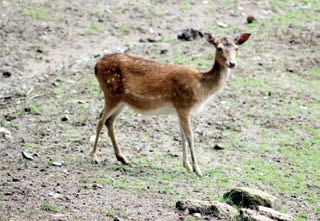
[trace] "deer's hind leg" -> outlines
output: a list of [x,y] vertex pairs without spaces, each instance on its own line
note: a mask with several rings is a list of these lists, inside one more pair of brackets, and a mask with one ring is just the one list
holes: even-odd
[[95,142],[93,148],[93,149],[90,154],[90,155],[92,159],[95,163],[98,163],[97,154],[97,146],[99,138],[101,131],[102,128],[108,118],[115,112],[119,105],[120,104],[108,104],[110,103],[106,104],[104,108],[100,114],[100,117],[98,125],[97,125]]
[[122,153],[121,149],[118,144],[117,139],[115,135],[114,127],[114,123],[117,117],[120,115],[124,108],[124,105],[120,105],[113,113],[106,121],[105,124],[108,129],[108,134],[112,142],[113,147],[117,160],[121,162],[123,164],[129,164],[129,162],[125,156]]

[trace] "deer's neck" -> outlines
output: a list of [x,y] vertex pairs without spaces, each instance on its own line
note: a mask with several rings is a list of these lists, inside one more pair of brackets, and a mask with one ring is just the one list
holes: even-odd
[[213,67],[208,71],[202,73],[200,78],[201,84],[202,84],[206,94],[209,95],[210,95],[216,92],[222,88],[225,84],[228,78],[229,72],[228,68],[226,67],[222,64],[216,59],[215,60]]

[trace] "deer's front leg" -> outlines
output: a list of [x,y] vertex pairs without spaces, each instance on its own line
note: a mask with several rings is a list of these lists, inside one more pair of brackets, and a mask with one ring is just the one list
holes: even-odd
[[190,163],[189,162],[187,153],[186,142],[186,137],[183,130],[181,124],[180,126],[181,140],[183,152],[183,165],[188,171],[192,171],[192,168]]
[[192,162],[193,171],[200,177],[202,176],[202,174],[198,166],[197,160],[194,153],[193,135],[191,127],[189,113],[181,112],[178,111],[178,113],[180,124],[182,128],[188,143],[190,151]]

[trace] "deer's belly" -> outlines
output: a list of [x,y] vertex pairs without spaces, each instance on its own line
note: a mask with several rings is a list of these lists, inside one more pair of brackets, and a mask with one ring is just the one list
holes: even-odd
[[171,103],[166,103],[162,105],[163,106],[153,108],[145,109],[140,109],[135,107],[128,104],[129,108],[130,108],[139,113],[147,115],[172,115],[176,114],[176,110]]

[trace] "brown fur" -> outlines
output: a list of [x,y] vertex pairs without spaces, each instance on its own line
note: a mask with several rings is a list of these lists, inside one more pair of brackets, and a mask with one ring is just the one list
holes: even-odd
[[[236,43],[233,39],[221,38],[218,42],[210,35],[206,35],[207,41],[219,49],[216,53],[214,65],[209,71],[202,72],[187,66],[162,63],[128,54],[113,54],[105,56],[96,64],[95,73],[97,79],[104,94],[105,102],[105,106],[102,112],[97,130],[97,134],[92,155],[96,161],[96,154],[98,138],[104,123],[107,126],[113,145],[117,159],[124,163],[128,163],[127,159],[123,156],[116,140],[113,127],[114,121],[125,105],[141,112],[148,112],[169,105],[169,109],[176,113],[179,119],[183,144],[183,164],[187,169],[191,169],[187,156],[187,152],[184,141],[188,141],[192,160],[192,168],[199,176],[201,175],[193,150],[193,137],[190,122],[190,114],[196,107],[204,102],[224,85],[228,76],[228,66],[235,65]],[[248,36],[245,40],[240,38],[243,42],[247,40]]]

